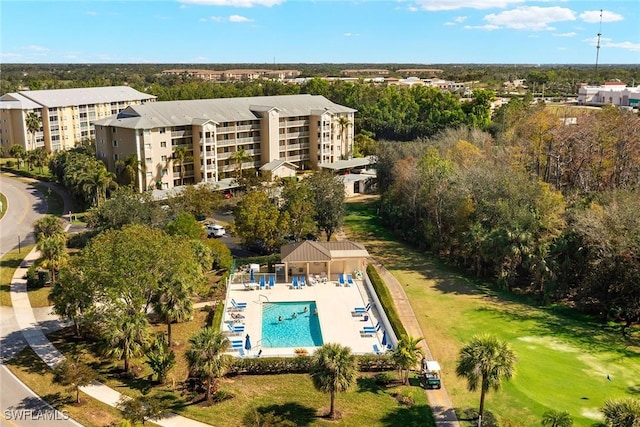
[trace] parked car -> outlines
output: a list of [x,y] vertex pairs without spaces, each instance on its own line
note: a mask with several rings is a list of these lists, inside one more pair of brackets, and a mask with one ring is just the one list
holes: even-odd
[[208,238],[215,237],[220,237],[225,236],[226,232],[225,228],[220,225],[216,224],[210,224],[206,226],[207,234]]

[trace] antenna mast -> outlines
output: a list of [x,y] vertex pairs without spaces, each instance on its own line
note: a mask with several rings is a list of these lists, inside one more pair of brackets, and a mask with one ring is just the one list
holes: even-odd
[[595,73],[596,81],[598,78],[598,69],[599,51],[601,46],[600,45],[601,34],[602,20],[602,8],[600,11],[600,18],[599,31],[597,35],[597,40],[596,51],[597,51],[596,58],[595,69]]

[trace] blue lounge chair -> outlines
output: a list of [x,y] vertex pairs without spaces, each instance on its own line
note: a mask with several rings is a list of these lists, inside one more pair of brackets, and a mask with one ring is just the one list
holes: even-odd
[[275,285],[275,278],[274,276],[270,276],[269,279],[269,288],[273,288]]
[[349,286],[351,286],[355,284],[355,283],[351,274],[348,274],[347,277],[347,282]]
[[353,311],[355,313],[361,313],[363,314],[369,311],[371,307],[371,302],[370,302],[364,307],[355,307]]
[[299,284],[300,288],[305,287],[306,287],[306,281],[305,276],[300,276],[299,279]]
[[293,278],[292,284],[292,288],[295,289],[299,289],[298,279],[295,275]]
[[375,327],[369,326],[364,326],[362,332],[371,333],[375,333],[379,331],[381,327],[380,323],[378,322]]
[[229,333],[234,334],[239,334],[244,333],[244,325],[233,325],[229,323],[227,323],[226,322]]
[[339,285],[341,286],[345,286],[345,283],[344,274],[339,274]]
[[237,347],[239,354],[239,356],[243,357],[244,355],[245,357],[245,352],[243,347],[242,346],[238,348]]
[[373,348],[374,352],[379,355],[380,354],[382,354],[382,352],[376,343],[375,345],[374,343]]
[[235,340],[231,341],[231,347],[232,349],[236,349],[243,348],[244,344],[243,340]]
[[247,307],[247,303],[245,302],[236,302],[232,297],[231,302],[232,306],[237,309],[243,309]]
[[261,276],[259,280],[259,288],[262,290],[264,290],[266,285],[265,282],[265,277],[263,276]]

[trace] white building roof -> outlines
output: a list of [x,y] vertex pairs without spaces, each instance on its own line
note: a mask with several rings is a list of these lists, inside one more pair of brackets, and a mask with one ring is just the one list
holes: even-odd
[[190,125],[196,120],[208,119],[220,123],[256,120],[261,117],[256,113],[276,109],[282,117],[309,116],[312,111],[317,110],[327,111],[331,113],[352,113],[357,110],[334,103],[323,96],[304,94],[302,95],[290,95],[251,97],[210,99],[154,102],[142,105],[132,105],[115,116],[96,121],[95,124],[105,126],[114,126],[135,129],[149,129],[153,128]]
[[0,108],[5,109],[14,109],[21,110],[36,109],[40,109],[43,107],[41,105],[34,102],[18,93],[8,93],[0,97]]
[[375,159],[371,157],[363,157],[361,158],[354,158],[346,160],[339,160],[335,162],[331,163],[327,163],[321,164],[319,166],[326,169],[337,170],[349,169],[366,166],[370,165],[375,163]]
[[45,107],[60,107],[80,105],[86,105],[117,102],[122,102],[136,100],[151,100],[156,98],[155,96],[143,93],[127,86],[114,86],[110,87],[77,88],[69,89],[42,90],[32,91],[21,91],[19,94],[32,101]]
[[297,169],[299,167],[298,166],[294,164],[283,159],[276,159],[264,164],[261,168],[260,166],[260,170],[273,171],[286,164],[288,168],[289,167],[293,169]]

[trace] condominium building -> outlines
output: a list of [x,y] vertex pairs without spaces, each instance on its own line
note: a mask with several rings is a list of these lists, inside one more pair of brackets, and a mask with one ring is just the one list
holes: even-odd
[[[234,176],[239,169],[257,169],[274,160],[283,160],[301,169],[316,168],[320,165],[351,156],[353,149],[353,121],[355,110],[332,102],[324,96],[305,95],[291,95],[157,102],[142,105],[130,106],[116,115],[95,122],[97,157],[105,162],[109,170],[118,173],[118,161],[135,155],[141,164],[137,181],[139,191],[156,188],[167,189],[182,185],[217,181]],[[179,147],[186,152],[184,156],[174,154]]]
[[599,86],[580,85],[578,92],[578,104],[583,105],[613,105],[621,107],[640,107],[640,86],[636,87],[627,87],[626,84],[618,81],[611,81]]
[[[125,86],[105,87],[26,91],[8,93],[0,97],[0,143],[6,154],[13,145],[21,145],[28,151],[42,146],[49,152],[72,148],[83,140],[94,138],[95,134],[92,122],[115,114],[129,106],[155,101],[156,97]],[[40,128],[31,134],[25,121],[30,114],[34,114],[39,118]]]
[[203,80],[220,81],[249,81],[263,79],[282,80],[296,78],[302,73],[297,70],[283,70],[261,69],[237,69],[227,70],[185,69],[169,69],[162,72],[163,75],[171,75],[186,76]]

